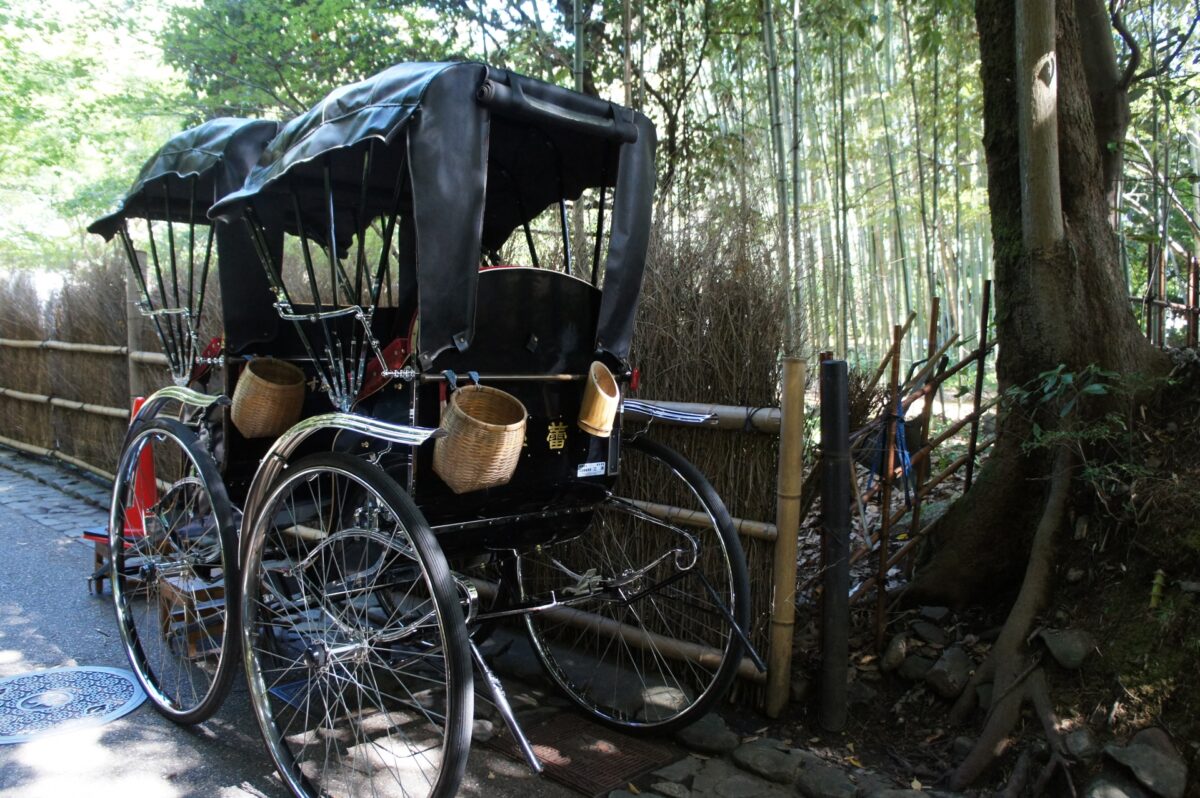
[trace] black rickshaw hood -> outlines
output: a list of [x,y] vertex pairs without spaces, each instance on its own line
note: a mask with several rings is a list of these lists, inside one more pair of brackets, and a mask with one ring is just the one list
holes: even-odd
[[[94,221],[87,230],[110,240],[127,217],[166,219],[169,205],[171,221],[209,223],[208,210],[215,201],[240,187],[265,146],[278,133],[279,125],[276,121],[222,117],[213,119],[176,134],[147,161],[116,210]],[[198,178],[193,206],[190,178]]]
[[[396,65],[372,77],[334,91],[312,109],[283,126],[248,175],[242,188],[212,206],[212,218],[233,218],[249,203],[265,218],[270,203],[256,201],[261,197],[315,208],[328,201],[319,168],[331,168],[333,184],[362,181],[361,161],[346,156],[346,151],[379,141],[406,158],[416,236],[420,326],[419,359],[426,368],[446,349],[468,350],[473,336],[480,250],[500,245],[514,229],[542,210],[544,204],[517,215],[510,206],[485,209],[491,137],[504,135],[501,125],[493,132],[493,118],[550,131],[555,135],[601,141],[620,150],[615,175],[607,176],[606,184],[616,186],[596,348],[620,363],[627,357],[646,253],[654,179],[654,127],[646,117],[630,109],[478,63],[413,63]],[[584,185],[599,185],[594,175],[576,174],[573,180],[560,181],[561,196],[578,197]],[[336,246],[343,251],[352,233],[366,222],[337,218]],[[387,192],[379,191],[380,200],[365,212],[366,220],[386,211]]]

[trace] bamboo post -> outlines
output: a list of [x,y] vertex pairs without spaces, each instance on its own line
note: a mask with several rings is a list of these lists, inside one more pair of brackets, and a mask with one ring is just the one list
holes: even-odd
[[[915,468],[915,493],[909,530],[911,534],[920,528],[921,506],[921,488],[930,470],[929,460],[927,459]],[[932,300],[932,305],[928,341],[928,359],[932,362],[938,347],[937,343],[939,322],[940,298],[935,296]],[[934,398],[937,390],[926,392],[921,417],[921,446],[929,437]],[[906,561],[905,571],[910,575],[914,566],[914,560],[911,558]]]
[[1188,307],[1187,318],[1187,344],[1188,348],[1195,347],[1200,339],[1198,335],[1198,319],[1197,315],[1200,311],[1200,258],[1196,255],[1192,255],[1189,260],[1188,288],[1186,302]]
[[850,450],[848,422],[848,375],[846,362],[830,360],[822,363],[821,393],[822,503],[822,559],[827,565],[822,568],[821,654],[820,702],[818,710],[819,723],[825,730],[836,732],[844,729],[847,716],[847,672],[849,664],[849,531],[850,521],[849,472]]
[[788,357],[783,360],[783,385],[781,402],[780,442],[777,487],[776,534],[773,557],[773,595],[765,702],[765,712],[770,718],[778,717],[787,701],[790,688],[791,666],[795,619],[795,600],[797,573],[797,555],[803,470],[804,399],[806,362],[802,359]]
[[982,301],[980,328],[979,358],[976,369],[973,402],[973,415],[969,437],[965,481],[965,490],[969,490],[973,484],[974,466],[978,436],[982,393],[986,368],[986,359],[988,351],[988,325],[992,284],[992,280],[985,280]]
[[[884,459],[884,472],[881,476],[882,483],[881,526],[879,538],[879,552],[877,582],[877,600],[875,620],[877,648],[882,652],[885,641],[886,619],[886,578],[888,567],[888,548],[890,541],[890,505],[894,476],[896,452],[895,447],[897,425],[901,420],[898,405],[900,398],[899,375],[900,357],[894,357],[892,363],[888,397],[889,403],[885,416],[886,453]],[[901,329],[898,324],[894,329],[893,350],[898,352],[903,339]]]
[[[132,355],[142,350],[139,333],[141,326],[140,301],[135,282],[126,272],[126,304],[127,350],[131,356],[128,362],[128,387],[130,401],[147,393],[137,361]],[[143,253],[137,252],[139,261],[143,258]],[[139,269],[143,264],[138,264]]]
[[[1165,248],[1160,255],[1158,277],[1159,283],[1158,298],[1164,302],[1168,300],[1166,265],[1167,265],[1167,252]],[[1157,342],[1160,348],[1165,347],[1166,318],[1167,312],[1166,307],[1160,307],[1157,317]]]

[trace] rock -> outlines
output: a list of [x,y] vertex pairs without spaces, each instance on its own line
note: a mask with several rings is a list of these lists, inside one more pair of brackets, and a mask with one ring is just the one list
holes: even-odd
[[740,774],[725,779],[717,784],[714,791],[717,798],[766,798],[773,795],[778,790],[782,797],[782,791],[752,776]]
[[734,750],[732,758],[738,766],[771,781],[783,784],[792,783],[799,769],[810,761],[806,759],[812,755],[790,747],[777,740],[766,738],[743,744]]
[[1074,759],[1086,762],[1091,760],[1100,754],[1100,748],[1093,734],[1086,726],[1071,732],[1064,737],[1064,745],[1069,755]]
[[857,787],[843,770],[822,763],[810,762],[797,773],[795,786],[797,794],[806,798],[857,798]]
[[689,756],[655,771],[652,775],[670,782],[683,783],[697,774],[706,762],[695,756]]
[[1187,780],[1187,767],[1179,758],[1166,754],[1152,743],[1131,743],[1123,747],[1110,744],[1104,747],[1105,755],[1127,767],[1141,784],[1163,798],[1182,798]]
[[956,760],[960,761],[966,758],[966,757],[974,747],[975,741],[971,738],[963,736],[959,736],[954,739],[952,743],[951,750],[953,756]]
[[876,690],[859,679],[857,679],[848,685],[847,692],[847,699],[848,705],[852,707],[858,705],[869,706],[876,702],[878,695]]
[[1103,771],[1088,783],[1083,792],[1083,798],[1151,798],[1153,797],[1139,786],[1134,780],[1123,774],[1109,771]]
[[903,662],[907,654],[908,646],[907,636],[901,633],[892,637],[881,661],[881,667],[883,671],[888,672],[896,670]]
[[931,659],[917,655],[913,655],[907,657],[901,665],[898,672],[901,677],[909,681],[921,681],[929,670],[933,667],[934,663]]
[[790,686],[790,695],[792,702],[799,704],[806,703],[812,692],[812,682],[808,677],[801,674],[797,674],[792,678]]
[[1137,732],[1131,740],[1129,744],[1138,745],[1148,745],[1159,750],[1170,757],[1182,761],[1180,754],[1175,748],[1168,734],[1162,729],[1155,727],[1147,727]]
[[688,788],[676,782],[668,781],[664,781],[651,784],[651,789],[666,798],[690,798],[691,792]]
[[472,739],[473,743],[485,743],[492,739],[495,733],[494,724],[490,720],[478,718],[473,721],[472,732]]
[[1080,568],[1070,568],[1067,573],[1066,578],[1069,583],[1076,583],[1081,581],[1085,575],[1085,571]]
[[741,771],[725,760],[714,758],[703,762],[703,765],[693,778],[691,788],[694,798],[716,795],[716,788],[725,781],[735,776],[742,776]]
[[1075,670],[1081,667],[1084,661],[1095,647],[1095,642],[1091,635],[1081,630],[1067,629],[1069,630],[1048,630],[1041,632],[1040,636],[1047,647],[1051,655],[1060,666],[1070,670]]
[[1200,593],[1200,581],[1180,581],[1178,585],[1181,591],[1188,593]]
[[919,620],[912,624],[913,633],[922,640],[933,645],[945,645],[948,639],[946,633],[939,627],[927,621]]
[[936,623],[942,623],[949,618],[950,614],[949,608],[940,606],[932,607],[921,607],[919,611],[921,618]]
[[925,675],[925,680],[941,697],[949,699],[957,697],[969,680],[973,663],[971,659],[960,646],[952,646],[946,650],[939,659]]
[[890,788],[865,794],[865,798],[928,798],[932,793],[908,789]]
[[649,792],[634,793],[625,789],[619,789],[609,792],[607,798],[661,798],[661,797]]
[[687,707],[690,701],[687,695],[680,689],[664,685],[645,688],[641,694],[642,705],[637,717],[648,721],[663,720],[674,716]]
[[687,748],[704,753],[724,754],[732,752],[738,746],[740,741],[737,734],[730,730],[723,719],[715,713],[709,713],[694,723],[680,730],[676,735],[677,740]]

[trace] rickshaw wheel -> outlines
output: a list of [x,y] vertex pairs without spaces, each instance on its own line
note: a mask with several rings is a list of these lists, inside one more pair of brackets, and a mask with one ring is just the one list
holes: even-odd
[[214,461],[187,425],[161,417],[141,424],[131,432],[117,468],[109,519],[112,591],[123,645],[134,672],[158,711],[179,724],[193,724],[208,719],[221,705],[228,692],[237,660],[236,609],[236,532],[232,506]]
[[453,796],[466,768],[473,713],[473,681],[467,633],[458,592],[446,560],[427,522],[407,494],[380,468],[348,454],[326,453],[307,457],[290,466],[269,493],[261,513],[249,520],[243,582],[242,631],[249,692],[262,735],[284,781],[298,796],[393,795]]
[[[749,622],[749,582],[744,556],[727,509],[713,488],[696,468],[676,452],[660,444],[642,438],[622,443],[621,475],[607,502],[597,509],[589,529],[576,538],[538,547],[520,556],[521,585],[528,598],[546,597],[551,589],[564,606],[524,616],[532,645],[549,675],[572,701],[603,723],[626,731],[667,732],[695,722],[727,690],[741,661],[744,646],[734,630],[731,618],[744,630]],[[693,510],[708,523],[695,527],[664,521],[631,500]]]

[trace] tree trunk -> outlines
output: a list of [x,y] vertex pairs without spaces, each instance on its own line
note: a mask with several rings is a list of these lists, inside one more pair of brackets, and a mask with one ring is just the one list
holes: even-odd
[[[1000,390],[1025,383],[1061,363],[1074,372],[1092,364],[1120,373],[1159,373],[1165,368],[1165,358],[1139,334],[1120,275],[1116,237],[1109,223],[1108,188],[1083,61],[1084,50],[1112,44],[1112,38],[1083,40],[1075,11],[1076,0],[1059,0],[1055,14],[1057,77],[1057,150],[1063,233],[1057,244],[1053,235],[1031,248],[1024,245],[1021,198],[1029,195],[1022,179],[1017,87],[1016,0],[976,0],[984,94],[985,144],[994,253],[997,334],[1000,345],[997,366]],[[931,535],[933,557],[920,571],[909,592],[909,600],[936,600],[962,604],[1014,589],[1026,569],[1032,531],[1042,503],[1029,501],[1051,472],[1047,454],[1023,454],[1021,446],[1028,430],[1015,413],[1000,418],[998,441],[972,490],[948,511]]]

